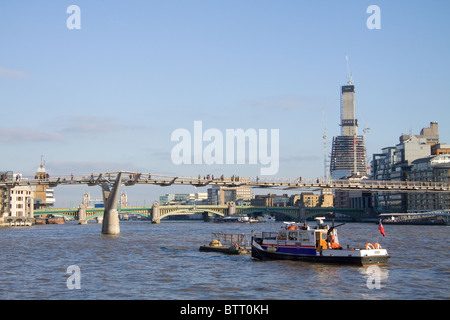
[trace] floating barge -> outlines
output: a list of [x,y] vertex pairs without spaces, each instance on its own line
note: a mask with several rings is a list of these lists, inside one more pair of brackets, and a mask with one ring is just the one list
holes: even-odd
[[400,225],[437,225],[450,226],[450,212],[446,210],[436,210],[434,211],[419,212],[397,213],[390,213],[380,214],[379,217],[383,218],[382,222],[385,224]]
[[260,235],[256,235],[252,233],[251,252],[252,257],[262,260],[291,260],[326,263],[346,264],[363,266],[374,265],[386,265],[390,257],[386,249],[382,249],[378,243],[372,244],[368,243],[362,248],[348,248],[344,249],[339,243],[337,232],[336,228],[342,225],[334,226],[330,227],[323,224],[324,218],[316,218],[319,224],[313,228],[305,224],[301,225],[294,223],[286,223],[286,227],[276,232],[264,232]]
[[233,216],[229,217],[217,217],[214,221],[214,222],[219,223],[253,223],[260,222],[256,219],[254,219],[247,216]]
[[47,224],[65,224],[65,221],[63,217],[51,217],[47,219]]
[[221,232],[219,233],[213,233],[213,239],[208,245],[204,245],[200,246],[199,250],[205,252],[218,252],[226,254],[239,255],[246,254],[250,254],[251,250],[250,246],[244,244],[245,238],[245,234],[226,234]]
[[36,218],[35,219],[35,225],[43,225],[47,224],[47,219],[38,217]]
[[34,223],[36,225],[57,224],[65,224],[65,221],[63,217],[58,217],[50,215],[49,217],[36,217]]

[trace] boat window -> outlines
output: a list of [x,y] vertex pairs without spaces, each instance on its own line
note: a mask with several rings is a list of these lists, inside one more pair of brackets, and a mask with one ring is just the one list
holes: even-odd
[[297,241],[298,239],[298,232],[296,231],[290,231],[289,234],[289,240],[292,240]]
[[328,233],[324,232],[322,233],[321,234],[321,239],[323,240],[327,240],[327,234]]
[[286,240],[287,238],[286,231],[280,231],[278,235],[278,240]]
[[267,239],[271,239],[275,240],[277,238],[278,234],[277,232],[262,232],[262,238]]
[[300,232],[301,240],[302,241],[309,241],[309,236],[307,232],[302,232],[301,234]]

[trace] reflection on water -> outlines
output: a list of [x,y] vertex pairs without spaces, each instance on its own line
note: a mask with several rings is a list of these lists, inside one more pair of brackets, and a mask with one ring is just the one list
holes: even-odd
[[[450,297],[449,280],[450,272],[449,245],[445,240],[449,233],[448,226],[385,226],[386,237],[377,239],[391,256],[388,266],[379,267],[375,270],[365,267],[329,265],[287,261],[259,261],[247,256],[231,256],[210,252],[199,252],[198,247],[210,241],[212,232],[245,233],[249,238],[252,230],[278,230],[283,223],[235,224],[219,224],[187,221],[183,222],[164,221],[157,226],[148,222],[121,222],[121,235],[113,236],[101,235],[101,224],[75,225],[47,225],[24,228],[0,228],[0,243],[2,250],[0,281],[0,299],[240,299],[446,299]],[[339,228],[341,244],[362,247],[368,242],[375,243],[378,235],[377,225],[349,223]],[[79,265],[81,273],[81,290],[68,290],[66,283],[70,275],[65,272],[70,265]],[[370,283],[375,284],[374,277],[378,277],[380,289],[370,289]]]

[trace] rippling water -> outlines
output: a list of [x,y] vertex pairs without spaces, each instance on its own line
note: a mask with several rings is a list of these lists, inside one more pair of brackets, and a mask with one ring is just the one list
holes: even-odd
[[[273,299],[450,299],[450,248],[447,240],[450,229],[444,226],[399,226],[385,225],[386,237],[378,239],[382,246],[387,249],[391,257],[388,265],[381,268],[380,289],[369,289],[367,283],[372,273],[365,267],[330,265],[285,261],[261,261],[253,259],[248,255],[237,256],[200,252],[198,247],[211,241],[211,232],[246,233],[250,239],[251,230],[278,230],[283,223],[235,224],[218,224],[193,221],[164,221],[158,225],[147,222],[121,222],[121,232],[119,236],[101,235],[101,224],[75,225],[69,224],[0,229],[0,299],[162,299],[166,300]],[[375,243],[378,233],[376,224],[349,223],[339,228],[340,243],[344,245],[363,246],[368,242]],[[67,268],[72,265],[80,267],[81,289],[69,290],[67,286],[68,277]]]

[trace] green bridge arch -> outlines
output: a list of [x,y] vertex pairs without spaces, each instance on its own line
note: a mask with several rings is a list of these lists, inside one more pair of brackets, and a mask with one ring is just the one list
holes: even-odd
[[[224,206],[160,206],[161,213],[159,218],[162,219],[172,215],[186,215],[198,213],[207,213],[222,216],[228,215],[228,207]],[[296,220],[300,220],[300,207],[266,207],[240,206],[236,207],[236,215],[240,215],[272,213],[281,213]],[[360,209],[353,209],[333,208],[304,208],[305,212],[305,218],[308,219],[318,215],[322,215],[328,213],[340,213],[358,220],[363,218],[364,210]],[[34,210],[34,216],[51,215],[64,217],[78,221],[78,209],[48,209],[46,210]],[[117,209],[120,214],[128,213],[140,215],[148,218],[152,218],[152,213],[153,207],[129,207]],[[94,219],[103,216],[104,212],[104,208],[91,208],[86,210],[86,221]]]

